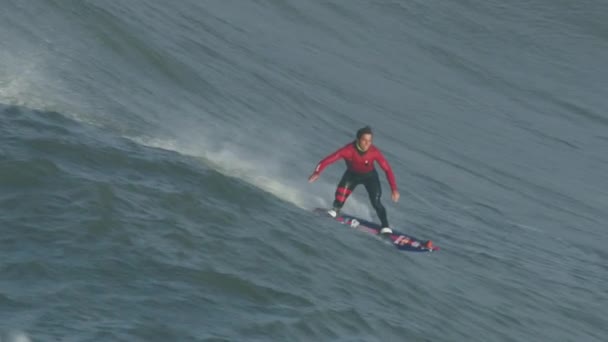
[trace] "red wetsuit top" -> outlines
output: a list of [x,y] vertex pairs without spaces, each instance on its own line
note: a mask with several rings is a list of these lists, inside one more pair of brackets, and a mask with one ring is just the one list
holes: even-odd
[[364,174],[374,170],[374,161],[376,161],[385,172],[392,191],[397,191],[397,186],[393,172],[390,166],[379,149],[372,144],[366,152],[359,151],[355,145],[357,142],[351,142],[329,155],[319,162],[315,170],[315,173],[320,174],[326,167],[340,159],[344,159],[349,171],[360,174]]

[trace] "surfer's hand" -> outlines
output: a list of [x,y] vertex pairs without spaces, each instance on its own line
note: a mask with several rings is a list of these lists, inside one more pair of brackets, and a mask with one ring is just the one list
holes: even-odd
[[315,172],[316,173],[311,174],[308,179],[308,182],[311,183],[315,181],[319,178],[320,175],[319,174]]
[[399,200],[400,196],[400,195],[399,191],[395,190],[393,191],[392,192],[392,199],[395,203],[396,202]]

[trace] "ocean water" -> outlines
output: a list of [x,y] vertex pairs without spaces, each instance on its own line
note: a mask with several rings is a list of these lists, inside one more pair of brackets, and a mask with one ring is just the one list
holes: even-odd
[[[608,232],[608,26],[606,1],[392,1],[386,0],[330,1],[259,0],[253,1],[150,1],[3,0],[0,15],[0,342],[57,341],[607,341],[608,331]],[[356,129],[371,124],[375,142],[392,165],[402,197],[396,204],[390,201],[388,182],[381,171],[383,198],[392,226],[422,239],[432,239],[442,250],[426,254],[401,252],[376,238],[313,215],[310,209],[330,206],[344,164],[332,164],[315,184],[306,179],[321,158],[353,139]],[[356,189],[343,210],[376,221],[363,188]]]

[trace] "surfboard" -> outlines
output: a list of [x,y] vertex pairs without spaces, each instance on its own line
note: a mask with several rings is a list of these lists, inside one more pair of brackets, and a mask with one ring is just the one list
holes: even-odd
[[[393,229],[393,233],[391,234],[381,235],[386,239],[392,242],[395,247],[400,250],[414,252],[432,252],[441,249],[429,240],[421,240]],[[379,235],[381,227],[379,224],[350,215],[346,214],[341,214],[334,218],[327,213],[328,209],[316,208],[312,211],[317,215],[330,218],[342,224],[361,231],[375,235]]]

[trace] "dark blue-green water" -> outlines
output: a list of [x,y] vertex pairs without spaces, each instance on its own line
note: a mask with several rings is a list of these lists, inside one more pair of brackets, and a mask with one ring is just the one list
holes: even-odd
[[[0,342],[61,341],[606,341],[608,321],[608,113],[608,4],[604,1],[316,1],[272,0],[242,1],[149,1],[3,0],[0,12]],[[344,163],[332,164],[317,182],[309,184],[306,179],[321,158],[353,139],[356,128],[372,125],[376,143],[392,165],[402,197],[398,204],[390,201],[388,183],[381,172],[385,203],[392,226],[422,239],[431,239],[443,249],[431,255],[401,252],[375,238],[311,214],[312,207],[330,206]],[[344,210],[377,221],[362,186],[353,193]]]

